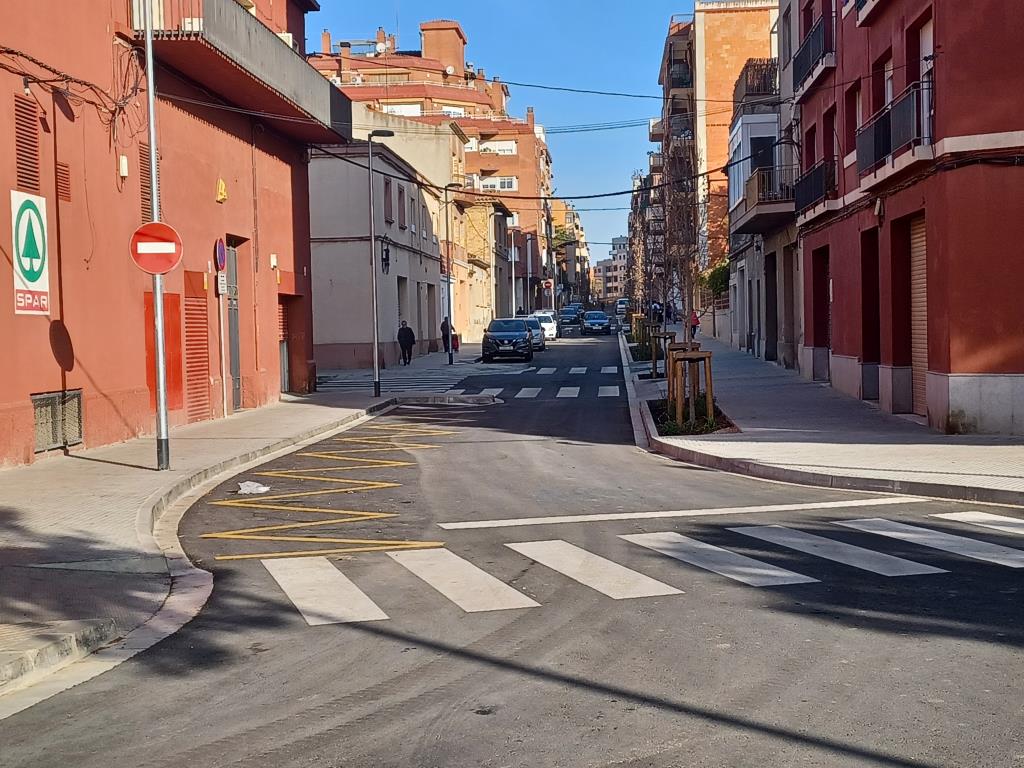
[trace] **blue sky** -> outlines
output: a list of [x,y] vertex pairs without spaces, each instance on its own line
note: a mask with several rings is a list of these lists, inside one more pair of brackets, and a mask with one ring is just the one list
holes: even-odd
[[[321,29],[329,28],[335,38],[372,38],[378,26],[398,32],[400,48],[419,49],[419,22],[439,18],[458,19],[468,37],[467,58],[492,76],[520,82],[658,95],[657,74],[670,15],[692,12],[692,0],[673,2],[662,0],[527,0],[514,4],[498,5],[465,0],[320,0],[323,11],[307,16],[307,47],[317,51]],[[648,132],[646,127],[549,136],[557,194],[588,194],[629,189],[633,170],[647,166]],[[657,116],[659,101],[554,92],[511,86],[510,111],[523,117],[527,106],[534,106],[539,121],[548,127],[611,122]],[[627,210],[582,212],[589,241],[610,242],[613,236],[626,234]],[[602,200],[576,202],[578,208],[629,207],[628,195]],[[605,258],[608,245],[592,245],[593,259]]]

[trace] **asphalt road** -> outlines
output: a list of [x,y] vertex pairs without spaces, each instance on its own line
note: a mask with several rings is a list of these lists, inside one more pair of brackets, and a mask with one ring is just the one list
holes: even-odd
[[[499,389],[500,405],[405,407],[238,477],[209,493],[186,516],[179,531],[189,556],[216,575],[213,595],[201,614],[177,635],[100,677],[0,723],[0,766],[411,766],[420,767],[682,766],[1023,766],[1021,593],[1024,559],[1019,535],[937,515],[975,511],[1021,518],[1021,511],[806,488],[757,481],[672,463],[634,448],[616,339],[561,339],[521,374],[496,363],[494,374],[458,384],[467,393]],[[233,491],[246,479],[271,487],[264,495],[240,496]]]

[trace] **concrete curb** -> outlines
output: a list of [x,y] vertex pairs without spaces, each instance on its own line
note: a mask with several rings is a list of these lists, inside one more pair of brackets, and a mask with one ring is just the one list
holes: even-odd
[[0,721],[111,669],[175,633],[199,613],[212,592],[213,578],[211,573],[195,567],[186,556],[177,537],[178,524],[191,505],[209,489],[230,476],[304,444],[318,441],[332,434],[347,430],[397,405],[397,398],[392,397],[334,421],[227,459],[177,481],[170,488],[157,491],[143,502],[136,515],[136,530],[142,550],[164,558],[170,582],[167,594],[159,609],[143,623],[132,629],[115,643],[79,654],[74,664],[67,662],[46,671],[52,674],[27,677],[0,697]]
[[[643,431],[643,444],[638,440],[636,445],[679,461],[731,473],[772,481],[843,490],[927,497],[950,500],[1013,506],[1024,506],[1024,493],[1013,491],[947,484],[830,474],[770,465],[755,461],[725,457],[668,442],[660,437],[646,402],[636,400],[635,387],[626,384],[632,413],[635,401]],[[628,356],[624,341],[620,341],[624,364]],[[634,433],[638,420],[634,417]]]
[[0,652],[0,694],[22,688],[68,664],[87,655],[117,637],[117,628],[113,619],[90,620],[48,622],[38,625],[32,625],[32,634],[12,644],[5,644],[4,650]]
[[634,442],[637,447],[646,450],[650,450],[649,432],[644,421],[644,415],[647,411],[646,407],[641,407],[641,402],[637,397],[634,376],[631,370],[632,361],[629,352],[625,334],[620,332],[618,336],[620,355],[624,379],[629,405],[631,421],[634,435]]

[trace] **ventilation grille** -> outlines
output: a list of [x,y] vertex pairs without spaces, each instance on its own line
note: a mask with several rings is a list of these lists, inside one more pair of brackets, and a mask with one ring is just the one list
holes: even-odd
[[16,183],[18,188],[26,193],[40,194],[40,149],[38,108],[34,100],[15,94],[15,143],[16,165]]
[[56,168],[56,181],[57,195],[59,200],[65,202],[71,202],[72,198],[71,179],[70,166],[66,163],[58,162]]
[[32,400],[34,412],[35,452],[41,452],[78,444],[83,441],[83,427],[81,390],[68,391],[33,395]]
[[[152,169],[150,158],[149,144],[140,143],[139,148],[140,190],[140,208],[142,223],[152,222],[157,217],[153,217],[151,188],[152,180]],[[159,168],[159,156],[158,159],[158,174],[157,178],[158,192],[160,187]]]

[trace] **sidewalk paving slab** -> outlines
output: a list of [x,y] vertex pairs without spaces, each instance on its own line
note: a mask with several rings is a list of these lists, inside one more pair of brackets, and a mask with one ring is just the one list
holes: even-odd
[[[0,694],[19,688],[44,665],[25,662],[26,648],[36,660],[54,659],[56,668],[150,622],[160,626],[168,621],[158,616],[170,606],[174,592],[186,592],[207,576],[159,543],[153,533],[163,511],[198,485],[253,460],[336,429],[367,414],[395,403],[394,397],[378,401],[361,393],[325,393],[302,397],[285,396],[280,403],[235,414],[227,418],[175,428],[171,433],[171,470],[159,473],[155,468],[155,441],[150,437],[43,459],[31,465],[0,470],[0,663],[5,669]],[[73,644],[59,627],[75,627]]]
[[[910,418],[889,414],[874,405],[845,396],[823,383],[808,381],[795,372],[758,359],[704,336],[697,336],[704,349],[712,351],[716,402],[740,431],[697,436],[658,437],[646,407],[642,412],[653,449],[683,461],[768,479],[856,490],[893,492],[1001,504],[1024,505],[1024,438],[994,435],[944,435]],[[638,400],[664,398],[663,385],[638,379],[636,388]]]

